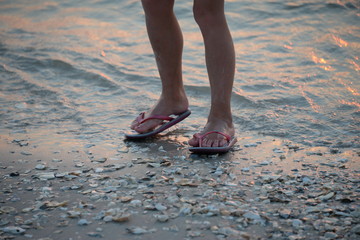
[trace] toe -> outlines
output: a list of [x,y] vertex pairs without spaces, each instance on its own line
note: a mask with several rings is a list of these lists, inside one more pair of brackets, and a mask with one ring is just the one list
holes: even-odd
[[214,140],[212,144],[212,147],[220,147],[219,142],[219,140]]
[[132,130],[136,130],[134,129],[139,125],[138,121],[135,120],[131,123],[130,127]]
[[147,121],[134,127],[134,130],[138,132],[139,133],[144,133],[149,132],[153,130],[160,124],[162,123],[156,120],[150,120],[148,121]]
[[219,136],[213,135],[211,134],[203,139],[202,146],[205,147],[223,147],[227,145],[227,141],[223,136]]
[[193,138],[188,141],[188,143],[189,145],[194,147],[198,147],[199,145],[200,134],[198,133],[197,133],[193,135]]
[[210,141],[208,141],[210,140],[206,138],[202,140],[202,146],[205,147],[211,147],[212,142]]
[[221,147],[225,147],[227,144],[227,140],[225,139],[223,139],[219,141],[218,146]]

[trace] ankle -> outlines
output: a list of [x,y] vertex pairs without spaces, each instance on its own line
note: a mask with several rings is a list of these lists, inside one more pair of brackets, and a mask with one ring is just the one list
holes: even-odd
[[230,109],[226,110],[226,108],[225,108],[218,110],[217,110],[213,108],[210,111],[208,118],[208,122],[220,123],[224,123],[230,127],[234,126],[233,125],[233,122],[231,110]]
[[160,97],[160,100],[165,102],[168,104],[187,104],[188,106],[188,100],[186,95],[184,91],[182,90],[178,91],[172,92],[167,91],[166,93],[163,92]]
[[189,105],[186,95],[182,96],[167,96],[162,94],[157,102],[150,111],[154,114],[159,114],[163,115],[174,114],[182,113],[188,109]]

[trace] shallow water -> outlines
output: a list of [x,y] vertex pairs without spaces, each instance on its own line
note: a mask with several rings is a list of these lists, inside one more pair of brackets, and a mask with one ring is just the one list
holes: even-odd
[[[1,90],[0,135],[27,134],[38,143],[51,144],[66,142],[116,143],[138,112],[146,110],[159,96],[160,84],[156,67],[145,29],[143,12],[139,0],[107,1],[31,1],[9,0],[0,2],[0,72]],[[336,147],[359,147],[360,85],[360,3],[355,0],[306,0],[286,1],[274,0],[262,1],[258,0],[234,1],[226,2],[226,12],[236,49],[236,76],[232,103],[235,123],[239,137],[243,134],[257,134],[284,138],[295,142],[313,145],[330,145]],[[175,7],[184,35],[183,75],[193,114],[182,126],[186,134],[192,134],[202,126],[208,113],[209,97],[209,87],[204,59],[202,37],[192,17],[192,1],[177,0]]]

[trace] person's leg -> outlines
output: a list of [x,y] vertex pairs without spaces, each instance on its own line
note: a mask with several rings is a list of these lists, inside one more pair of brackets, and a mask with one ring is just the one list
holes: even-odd
[[[234,79],[235,65],[235,53],[232,38],[226,20],[224,12],[224,0],[194,0],[194,17],[200,28],[204,39],[206,60],[207,69],[211,88],[211,107],[206,126],[200,135],[207,132],[216,130],[234,136],[235,132],[232,120],[231,105],[230,107],[232,88]],[[227,144],[226,140],[221,135],[215,134],[211,134],[204,138],[201,146],[208,147],[214,147],[223,146]],[[193,138],[189,142],[190,146],[199,146],[199,135],[195,134]]]
[[[174,0],[142,0],[142,4],[144,9],[147,29],[150,42],[153,49],[162,84],[162,92],[158,102],[145,114],[145,118],[151,115],[168,115],[181,113],[188,109],[188,101],[183,87],[181,62],[182,57],[183,41],[182,34],[177,20],[173,11]],[[136,120],[132,123],[131,128],[140,133],[148,132],[157,126],[162,121],[158,120],[150,120],[140,125]]]

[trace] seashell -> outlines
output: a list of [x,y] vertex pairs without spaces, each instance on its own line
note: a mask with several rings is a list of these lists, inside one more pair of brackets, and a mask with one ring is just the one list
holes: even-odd
[[49,173],[45,173],[37,174],[36,177],[37,177],[41,180],[50,180],[55,179],[55,174],[52,172],[47,172]]
[[32,155],[32,153],[27,151],[22,151],[21,154],[27,156],[28,156]]
[[156,203],[158,204],[155,204],[155,208],[159,211],[164,211],[168,208],[160,203]]
[[93,162],[102,163],[106,162],[107,160],[107,158],[105,157],[102,158],[94,160],[92,160]]
[[121,153],[128,153],[129,151],[128,147],[124,146],[120,148],[117,150],[117,151]]
[[165,214],[163,215],[154,215],[154,217],[158,220],[156,221],[163,222],[167,222],[169,220],[169,216]]
[[81,216],[81,212],[77,211],[68,211],[67,213],[69,218],[77,218]]
[[113,217],[111,216],[105,216],[103,219],[104,222],[109,222],[113,221]]
[[331,192],[325,195],[319,196],[318,199],[324,201],[326,201],[332,198],[335,194],[334,192]]
[[89,232],[86,234],[90,237],[103,238],[103,235],[101,233],[95,232]]
[[17,212],[16,208],[9,206],[4,206],[0,207],[0,214],[4,213],[7,214],[13,214],[17,213]]
[[184,186],[195,187],[199,186],[199,183],[196,182],[192,180],[188,179],[176,179],[175,181],[175,185],[180,186]]
[[139,235],[144,234],[149,232],[149,231],[143,228],[139,227],[130,227],[125,229],[130,233],[135,235]]
[[58,203],[60,202],[54,201],[46,201],[42,203],[42,204],[39,208],[43,210],[52,208],[63,207],[67,206],[68,202],[69,201],[65,201]]
[[26,230],[20,227],[13,226],[9,226],[7,227],[1,228],[0,230],[6,233],[12,234],[15,235],[20,235],[24,233],[25,231]]
[[80,219],[77,224],[81,226],[85,226],[90,224],[92,222],[87,221],[89,220],[84,219]]
[[130,220],[130,216],[132,215],[128,214],[119,214],[117,215],[116,215],[112,217],[112,221],[115,222],[119,223],[126,222]]
[[129,202],[134,199],[133,198],[132,196],[122,196],[124,197],[120,197],[119,200],[123,203]]
[[36,170],[45,170],[46,169],[46,165],[42,163],[41,164],[37,164],[35,167]]
[[62,220],[56,225],[59,227],[67,227],[69,225],[69,221],[63,220]]
[[142,203],[140,200],[134,199],[136,200],[131,200],[130,205],[134,207],[139,207],[143,204]]

